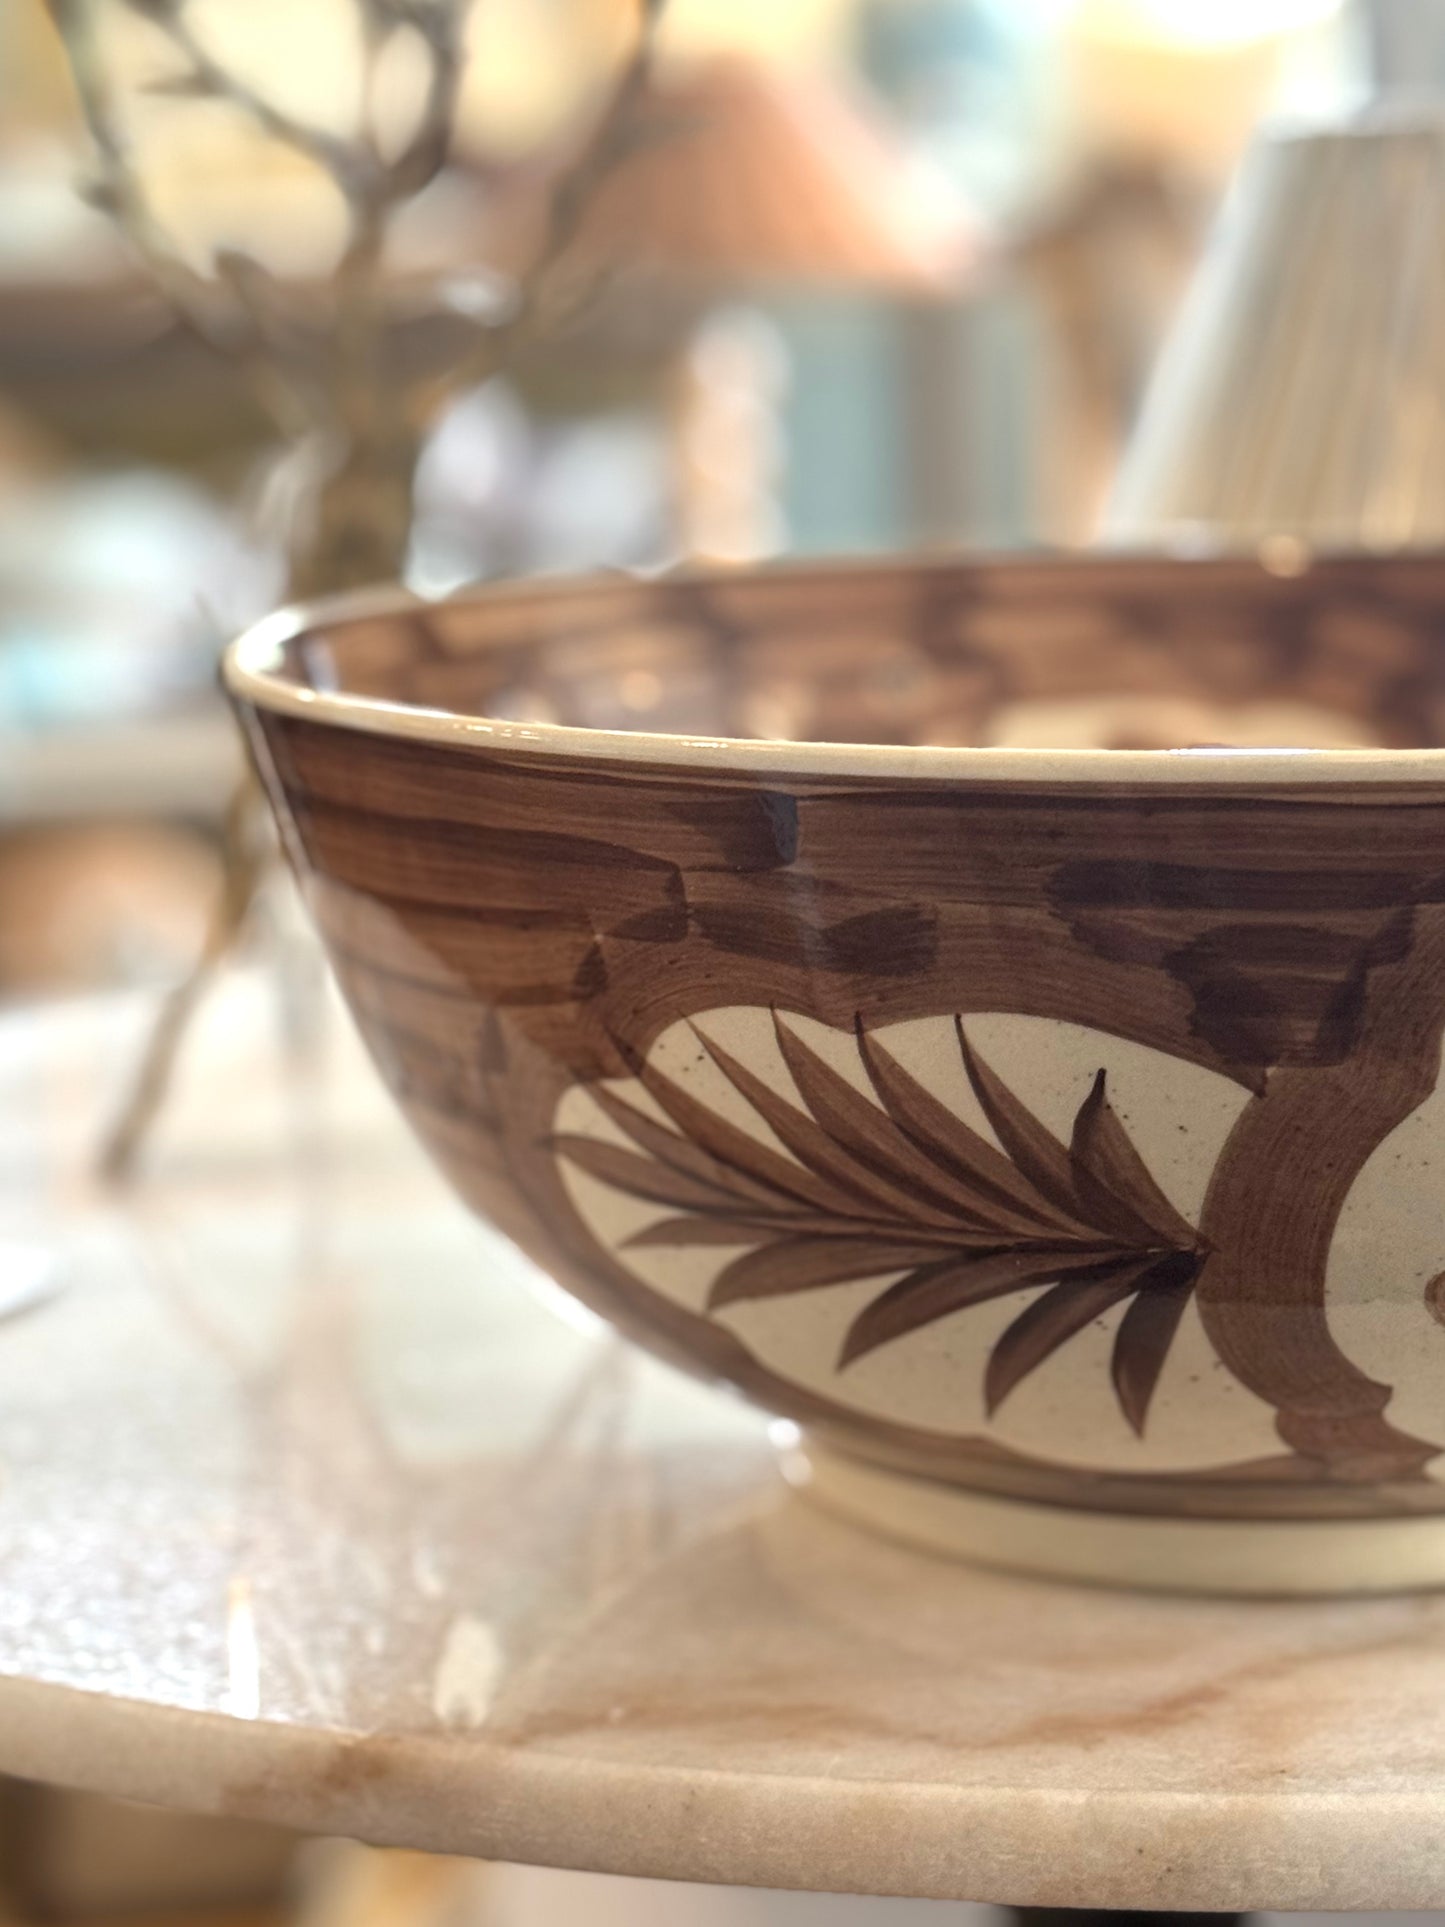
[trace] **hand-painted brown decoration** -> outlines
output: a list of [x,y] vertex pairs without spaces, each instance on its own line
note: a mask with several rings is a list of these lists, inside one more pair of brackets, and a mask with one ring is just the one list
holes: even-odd
[[632,1248],[749,1247],[727,1263],[710,1286],[709,1309],[902,1273],[851,1321],[837,1361],[840,1369],[874,1350],[963,1310],[1040,1285],[1050,1288],[1022,1310],[992,1347],[984,1381],[990,1413],[1030,1373],[1102,1314],[1127,1301],[1113,1345],[1111,1375],[1120,1407],[1141,1434],[1147,1410],[1202,1260],[1198,1235],[1162,1192],[1108,1104],[1103,1069],[1077,1111],[1070,1143],[1060,1144],[971,1047],[962,1018],[954,1022],[968,1079],[1003,1152],[948,1110],[859,1025],[858,1051],[879,1100],[873,1104],[823,1060],[775,1013],[778,1045],[807,1109],[798,1108],[701,1031],[698,1038],[724,1075],[791,1155],[787,1158],[707,1107],[644,1058],[635,1065],[638,1078],[674,1129],[599,1085],[594,1099],[644,1156],[602,1140],[566,1135],[553,1140],[556,1152],[618,1190],[677,1210],[628,1239]]
[[[1337,559],[1278,576],[1254,561],[1098,560],[812,568],[487,591],[428,608],[393,597],[253,634],[229,672],[299,875],[359,1022],[407,1113],[461,1191],[576,1293],[665,1355],[721,1377],[860,1457],[976,1491],[1126,1514],[1292,1519],[1445,1515],[1445,1426],[1394,1400],[1402,1363],[1440,1336],[1426,1282],[1445,1268],[1445,1210],[1390,1187],[1390,1145],[1435,1098],[1445,1021],[1445,751],[1445,581],[1440,559]],[[1371,748],[1198,753],[1065,746],[1036,752],[948,747],[1016,738],[1031,715],[1098,728],[1109,691],[1128,693],[1128,741],[1161,727],[1307,743],[1311,729]],[[953,1024],[952,1101],[906,1066],[891,1027]],[[978,1402],[966,1427],[911,1413],[904,1368]],[[1164,1182],[1163,1132],[1192,1132],[1200,1103],[1214,1118],[1187,1187]],[[780,1013],[753,1059],[733,1048],[714,1012]],[[692,1022],[709,1048],[693,1089],[662,1050]],[[1046,1387],[1060,1407],[1047,1450],[1020,1438]],[[634,1216],[616,1239],[587,1213],[604,1192]],[[1365,1199],[1370,1250],[1341,1241]]]

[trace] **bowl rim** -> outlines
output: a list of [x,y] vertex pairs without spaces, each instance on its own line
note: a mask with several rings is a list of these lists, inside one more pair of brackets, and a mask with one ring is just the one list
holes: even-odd
[[[715,771],[744,776],[1058,785],[1200,787],[1445,783],[1445,748],[1291,748],[1208,746],[1155,749],[875,744],[713,736],[508,720],[311,686],[279,671],[283,651],[298,636],[347,622],[482,601],[528,602],[652,584],[715,584],[751,577],[966,568],[1103,571],[1131,563],[1175,566],[1203,576],[1218,566],[1256,566],[1263,578],[1301,577],[1332,565],[1445,569],[1445,554],[1429,551],[1384,554],[1364,550],[1312,552],[1291,537],[1279,547],[1179,553],[1159,548],[794,558],[757,565],[679,568],[653,572],[593,571],[471,584],[437,599],[391,584],[287,604],[251,624],[227,644],[221,678],[232,700],[261,711],[384,738],[565,761],[625,765],[652,772]],[[1441,592],[1442,641],[1445,637],[1445,595]]]

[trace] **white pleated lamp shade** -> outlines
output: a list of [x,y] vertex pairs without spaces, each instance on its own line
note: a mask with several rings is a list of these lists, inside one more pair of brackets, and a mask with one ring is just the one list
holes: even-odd
[[1176,538],[1195,530],[1226,544],[1248,545],[1279,534],[1320,546],[1435,547],[1445,544],[1445,105],[1380,104],[1342,127],[1261,136],[1244,167],[1203,268],[1163,354],[1107,513],[1105,538],[1123,543]]

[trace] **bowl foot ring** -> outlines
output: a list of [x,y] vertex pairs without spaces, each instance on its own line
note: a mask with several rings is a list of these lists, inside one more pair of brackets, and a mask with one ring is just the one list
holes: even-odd
[[908,1545],[976,1563],[1039,1577],[1179,1593],[1269,1597],[1326,1596],[1445,1588],[1445,1515],[1377,1519],[1279,1520],[1174,1519],[1064,1508],[985,1495],[868,1464],[806,1437],[784,1455],[783,1471],[798,1494],[837,1515]]

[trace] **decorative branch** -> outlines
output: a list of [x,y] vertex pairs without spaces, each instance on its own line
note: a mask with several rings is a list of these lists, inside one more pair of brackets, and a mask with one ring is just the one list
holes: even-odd
[[130,1174],[150,1126],[163,1105],[180,1047],[192,1018],[215,973],[232,950],[247,921],[270,853],[263,834],[263,813],[259,789],[250,778],[237,787],[228,806],[222,839],[225,858],[219,895],[208,924],[200,954],[185,977],[167,996],[157,1014],[136,1079],[102,1151],[101,1170],[108,1179],[123,1179]]
[[[450,156],[465,60],[465,28],[471,0],[356,0],[363,47],[361,106],[354,131],[342,135],[297,117],[223,62],[197,31],[185,0],[112,0],[158,29],[178,59],[176,71],[145,90],[156,97],[223,103],[241,114],[257,134],[289,149],[332,180],[347,209],[347,233],[330,284],[324,352],[316,353],[291,292],[243,250],[216,250],[209,275],[197,271],[154,211],[95,30],[103,0],[45,0],[67,55],[97,165],[84,196],[111,217],[183,325],[236,365],[285,441],[310,445],[319,482],[313,515],[289,557],[289,593],[301,598],[399,575],[410,535],[414,472],[424,434],[449,398],[505,369],[524,341],[547,325],[547,285],[578,230],[597,186],[629,148],[629,127],[650,70],[661,0],[637,0],[636,30],[587,139],[555,184],[542,243],[504,306],[480,318],[477,346],[441,376],[403,381],[387,356],[386,255],[394,218],[435,180]],[[130,1100],[104,1152],[104,1167],[114,1177],[129,1174],[165,1090],[188,1023],[209,979],[243,927],[264,866],[254,854],[261,803],[248,776],[227,814],[224,880],[201,958],[161,1011]],[[373,112],[379,61],[393,33],[414,33],[427,57],[427,78],[415,126],[393,157],[381,153]]]
[[[300,433],[310,424],[283,364],[262,340],[251,304],[226,297],[226,291],[193,268],[154,213],[122,124],[118,103],[97,41],[95,0],[45,0],[66,50],[82,118],[95,151],[96,172],[80,186],[83,199],[112,219],[179,320],[208,345],[238,365],[266,413],[284,436]],[[156,9],[138,5],[133,9],[155,17]]]
[[[449,389],[475,385],[504,369],[525,339],[547,331],[546,297],[555,273],[577,237],[599,188],[634,149],[637,110],[647,89],[655,52],[656,34],[667,0],[639,0],[638,27],[630,54],[623,63],[585,141],[552,183],[541,242],[519,279],[511,302],[486,329],[475,351],[448,377]],[[435,389],[426,398],[433,408],[439,397]]]
[[162,26],[189,66],[178,82],[162,88],[192,98],[208,98],[229,103],[245,114],[262,134],[292,149],[332,176],[348,195],[360,196],[367,150],[361,142],[350,142],[283,112],[260,91],[215,59],[195,32],[182,0],[157,5],[151,0],[126,0],[127,6]]

